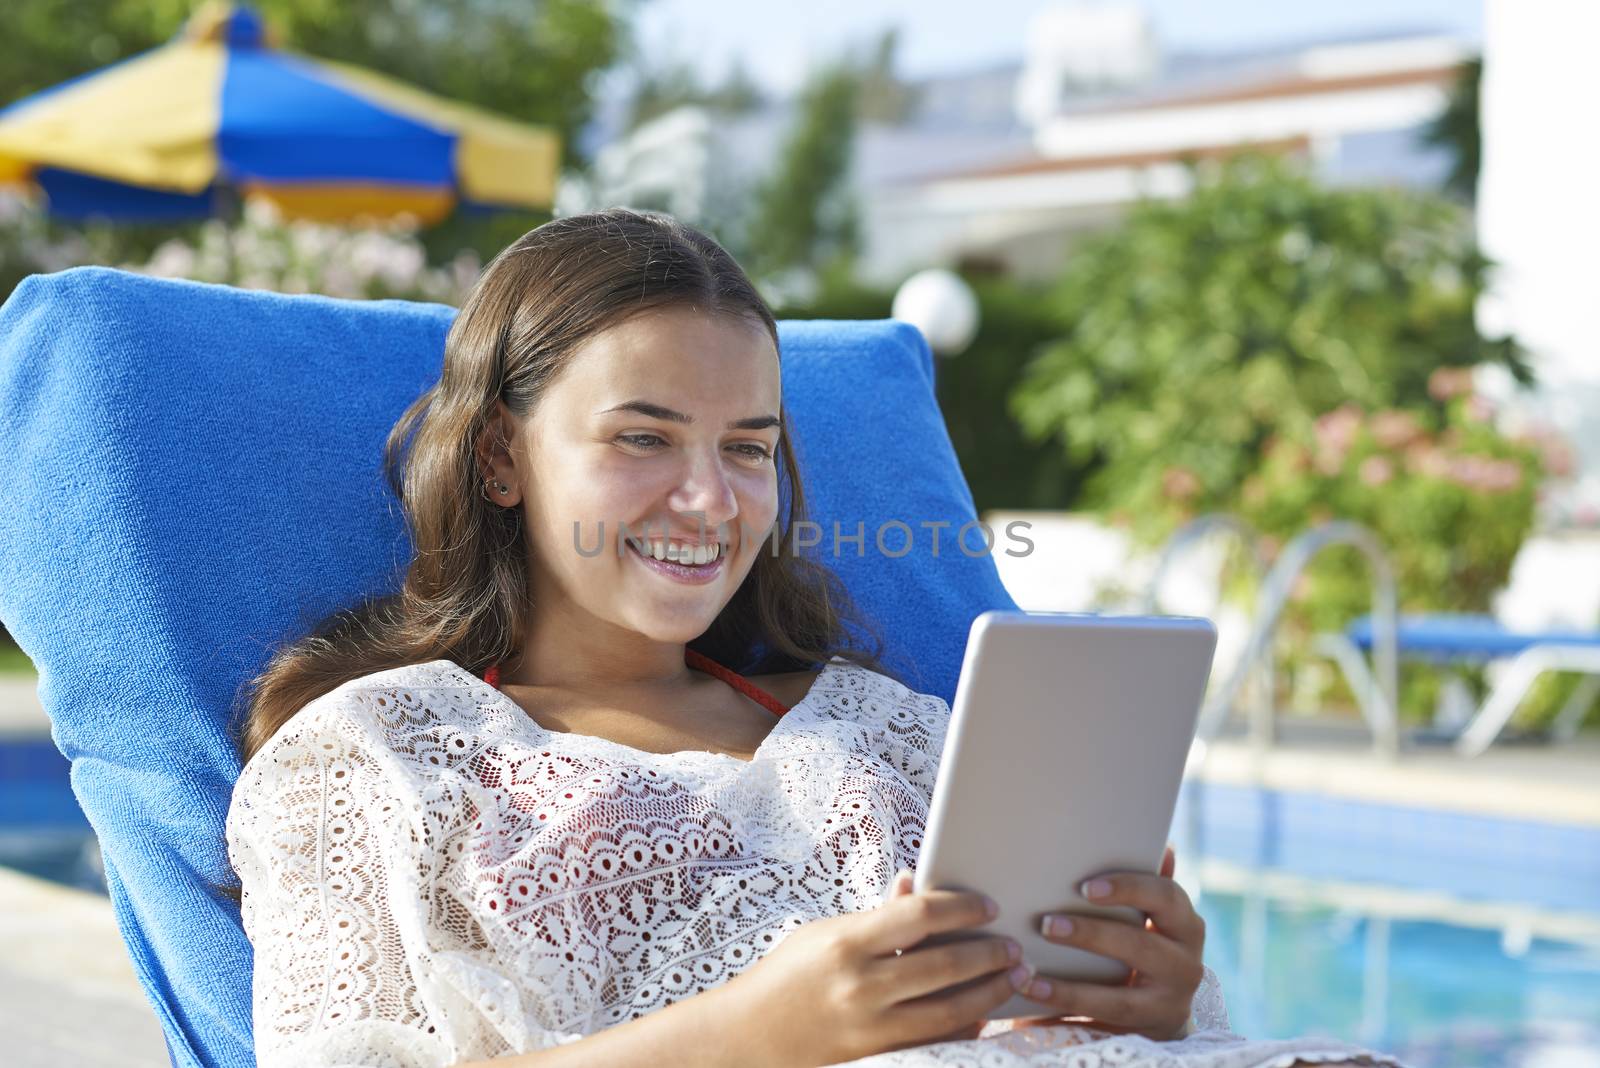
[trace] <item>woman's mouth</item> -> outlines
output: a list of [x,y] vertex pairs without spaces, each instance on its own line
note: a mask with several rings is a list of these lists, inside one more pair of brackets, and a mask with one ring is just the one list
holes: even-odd
[[725,565],[726,551],[717,551],[715,557],[704,563],[698,564],[682,562],[688,553],[677,559],[658,559],[649,553],[642,551],[638,541],[629,538],[627,544],[629,553],[658,574],[677,582],[689,585],[703,585],[711,582],[720,576]]

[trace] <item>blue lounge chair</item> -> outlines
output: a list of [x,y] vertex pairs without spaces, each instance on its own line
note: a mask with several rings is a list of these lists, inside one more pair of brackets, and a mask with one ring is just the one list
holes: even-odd
[[[250,952],[236,905],[206,890],[230,879],[221,831],[239,766],[227,722],[236,691],[276,646],[361,595],[393,589],[409,552],[402,517],[379,476],[383,441],[402,410],[438,377],[451,308],[395,301],[351,302],[154,279],[96,267],[27,278],[0,310],[0,552],[0,618],[40,670],[39,694],[71,770],[74,791],[100,839],[111,900],[138,975],[162,1023],[173,1063],[182,1067],[251,1065]],[[814,519],[824,526],[823,553],[888,641],[886,661],[910,685],[951,700],[970,622],[983,609],[1014,608],[989,557],[954,551],[949,538],[976,515],[935,399],[931,353],[913,326],[889,322],[785,322],[781,331],[784,391]],[[875,551],[874,531],[895,519],[918,534],[917,550],[895,558]],[[926,551],[924,522],[949,523],[939,555]],[[831,531],[836,520],[848,538],[834,557]],[[885,539],[897,552],[904,536],[891,528]]]
[[[1556,630],[1530,633],[1510,630],[1491,617],[1481,615],[1437,614],[1401,616],[1396,633],[1401,656],[1445,665],[1478,664],[1510,660],[1481,706],[1459,727],[1434,736],[1451,743],[1460,754],[1471,757],[1485,752],[1502,734],[1539,675],[1547,671],[1572,671],[1585,677],[1553,721],[1548,735],[1555,740],[1566,740],[1576,732],[1586,711],[1600,693],[1600,631]],[[1372,617],[1364,617],[1351,624],[1342,636],[1324,636],[1324,647],[1331,649],[1339,640],[1364,653],[1373,647]],[[1357,695],[1369,692],[1366,679],[1348,678]],[[1337,656],[1349,678],[1353,661],[1347,656]]]

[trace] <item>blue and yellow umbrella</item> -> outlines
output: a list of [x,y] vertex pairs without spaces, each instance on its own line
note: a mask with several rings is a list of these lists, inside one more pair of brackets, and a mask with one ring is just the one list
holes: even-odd
[[257,13],[243,6],[219,5],[204,9],[168,44],[25,98],[0,112],[0,183],[32,183],[45,191],[51,214],[67,219],[98,215],[132,221],[202,217],[216,213],[224,193],[272,200],[287,217],[334,220],[408,213],[424,224],[444,218],[456,208],[547,210],[553,201],[559,163],[559,138],[553,133],[433,96],[373,72],[272,47]]

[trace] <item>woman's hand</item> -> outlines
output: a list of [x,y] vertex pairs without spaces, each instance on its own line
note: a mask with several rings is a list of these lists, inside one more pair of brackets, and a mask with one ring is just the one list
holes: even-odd
[[718,990],[728,1017],[745,1029],[737,1039],[751,1064],[806,1066],[833,1064],[892,1050],[949,1040],[982,1025],[989,1011],[1011,998],[1028,976],[1020,967],[1021,949],[1013,940],[980,932],[954,942],[922,945],[930,935],[983,927],[995,918],[980,894],[939,889],[915,894],[899,877],[891,898],[876,909],[815,920],[800,927],[759,961]]
[[[987,1021],[983,1019],[979,1019],[964,1027],[960,1028],[945,1035],[929,1039],[928,1043],[976,1039]],[[911,871],[901,871],[896,876],[891,888],[890,901],[912,893],[914,880]]]
[[[1053,1012],[1100,1030],[1137,1033],[1161,1042],[1182,1036],[1188,1026],[1193,997],[1203,978],[1202,956],[1205,926],[1185,891],[1172,878],[1176,860],[1171,845],[1167,846],[1158,875],[1126,872],[1098,876],[1084,884],[1085,896],[1097,904],[1132,906],[1149,916],[1144,929],[1113,919],[1078,915],[1066,916],[1072,928],[1064,934],[1044,934],[1049,941],[1080,948],[1122,961],[1133,970],[1127,982],[1121,985],[1057,980],[1038,975],[1022,996],[1047,1006]],[[1051,1025],[1061,1022],[1059,1016],[1018,1020],[1017,1027]]]

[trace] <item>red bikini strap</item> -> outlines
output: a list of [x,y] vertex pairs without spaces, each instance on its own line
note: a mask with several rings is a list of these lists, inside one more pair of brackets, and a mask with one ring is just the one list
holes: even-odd
[[789,709],[774,697],[747,679],[696,651],[686,647],[685,652],[685,661],[689,666],[716,676],[761,704],[777,716],[783,716]]
[[[685,661],[689,666],[715,676],[749,696],[779,717],[789,709],[774,697],[747,679],[694,650],[685,648]],[[494,663],[484,672],[484,682],[499,690],[500,680],[500,664]]]

